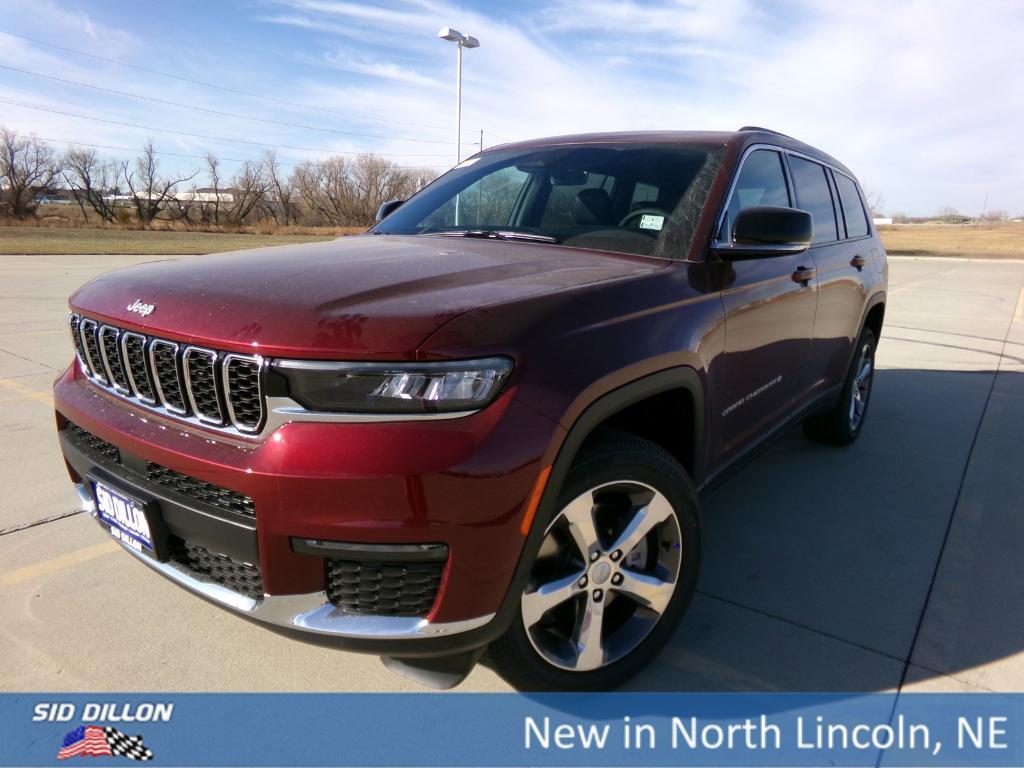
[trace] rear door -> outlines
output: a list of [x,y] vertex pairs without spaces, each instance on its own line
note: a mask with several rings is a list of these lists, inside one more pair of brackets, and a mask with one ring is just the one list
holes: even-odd
[[[805,396],[809,381],[807,375],[817,298],[817,284],[808,252],[737,261],[721,265],[722,297],[726,329],[721,381],[713,417],[718,424],[719,456],[724,462],[788,415],[795,403]],[[795,208],[781,152],[773,148],[757,148],[747,154],[738,173],[718,235],[720,241],[729,242],[736,215],[746,207],[767,205]],[[809,279],[801,282],[794,278],[810,273]]]
[[[846,175],[801,157],[790,155],[789,160],[799,205],[802,194],[814,202],[827,216],[826,193],[831,199],[837,225],[812,248],[819,281],[818,308],[813,332],[811,378],[812,393],[821,392],[844,382],[852,346],[859,331],[867,295],[865,278],[870,277],[872,265],[870,251],[872,242],[866,212],[856,182]],[[823,174],[827,185],[819,182]]]

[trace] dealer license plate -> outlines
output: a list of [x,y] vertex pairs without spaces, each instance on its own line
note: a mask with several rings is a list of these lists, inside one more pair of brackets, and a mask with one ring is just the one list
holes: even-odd
[[112,536],[119,541],[137,551],[149,554],[154,554],[154,545],[151,531],[144,509],[143,503],[122,492],[111,488],[100,482],[94,482],[94,491],[99,519],[107,526]]

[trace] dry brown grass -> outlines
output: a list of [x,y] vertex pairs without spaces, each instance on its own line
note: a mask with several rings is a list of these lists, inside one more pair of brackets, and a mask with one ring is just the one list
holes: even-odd
[[1024,222],[1007,222],[1003,223],[957,225],[947,224],[908,224],[880,226],[879,231],[887,252],[892,255],[939,256],[970,258],[1024,258]]
[[84,227],[0,226],[0,254],[12,255],[58,254],[63,255],[94,254],[135,254],[170,255],[201,254],[330,240],[335,236],[331,234],[306,235],[296,234],[265,235],[250,233],[222,233],[158,230],[135,230],[114,227],[100,228]]
[[85,217],[77,205],[47,205],[39,208],[36,216],[22,220],[0,218],[0,227],[56,229],[76,229],[83,228],[116,231],[139,231],[238,234],[252,234],[270,236],[335,237],[366,232],[367,226],[340,227],[289,225],[280,225],[269,222],[235,227],[191,224],[180,221],[154,221],[148,226],[144,226],[131,216],[127,208],[117,210],[128,214],[123,221],[113,224],[105,223],[90,210]]

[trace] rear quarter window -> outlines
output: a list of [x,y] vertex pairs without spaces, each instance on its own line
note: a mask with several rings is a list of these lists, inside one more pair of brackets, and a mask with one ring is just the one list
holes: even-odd
[[834,177],[845,221],[847,237],[852,238],[866,236],[869,232],[866,213],[855,182],[841,173],[835,172]]

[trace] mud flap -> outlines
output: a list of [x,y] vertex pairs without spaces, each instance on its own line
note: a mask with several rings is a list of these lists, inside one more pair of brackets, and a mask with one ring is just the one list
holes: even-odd
[[460,684],[471,672],[484,653],[485,647],[454,655],[428,658],[381,656],[384,665],[391,671],[420,684],[438,690],[447,690]]

